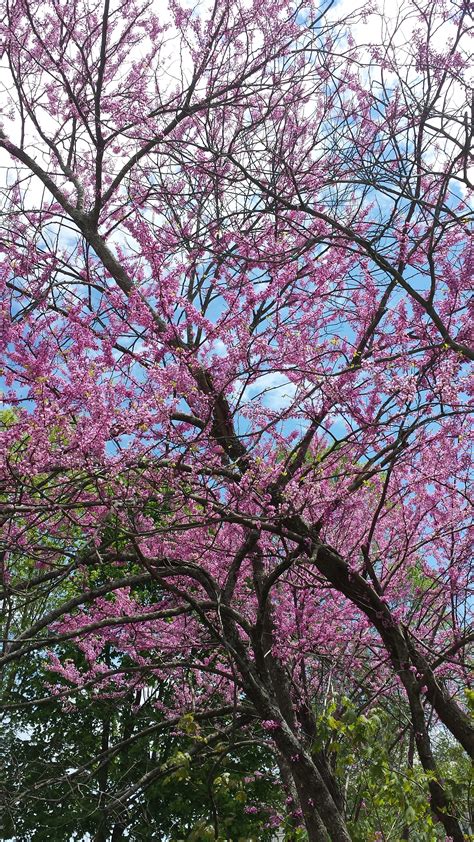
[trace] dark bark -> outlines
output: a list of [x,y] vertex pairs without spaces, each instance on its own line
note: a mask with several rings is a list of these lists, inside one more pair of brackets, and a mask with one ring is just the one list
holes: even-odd
[[[299,809],[299,796],[288,764],[284,756],[278,753],[276,758],[280,772],[283,789],[285,793],[288,807],[290,812],[290,823],[292,828],[296,831],[304,827],[304,823],[301,817],[301,812]],[[324,833],[324,826],[321,824],[321,833]]]
[[114,826],[111,837],[111,842],[120,842],[124,837],[124,832],[126,828],[126,823],[117,822]]
[[421,676],[420,682],[427,687],[426,696],[439,718],[448,729],[464,748],[471,758],[474,758],[474,730],[467,715],[449,695],[441,681],[437,680],[428,662],[418,650],[413,641],[408,638],[407,644],[411,660],[416,667]]
[[276,745],[287,761],[297,790],[309,838],[313,842],[325,842],[326,836],[333,842],[350,842],[351,838],[347,829],[344,818],[338,809],[316,766],[306,751],[299,745],[297,740],[284,722],[281,727],[273,733]]
[[[415,739],[413,729],[411,727],[409,735],[409,741],[407,761],[407,765],[410,770],[413,769],[415,746]],[[401,837],[402,840],[409,840],[410,836],[410,831],[408,825],[406,825],[403,830]]]
[[[335,551],[328,547],[323,546],[318,548],[313,559],[321,572],[343,593],[366,614],[377,629],[384,643],[393,665],[403,684],[408,698],[417,751],[424,770],[430,776],[429,785],[432,813],[455,842],[464,842],[464,835],[450,805],[431,750],[431,746],[420,696],[419,683],[415,678],[411,669],[411,652],[404,635],[392,616],[388,607],[362,577],[350,571],[347,565]],[[440,696],[433,699],[433,706],[437,712],[439,707],[444,710],[448,705],[455,729],[461,736],[465,736],[465,731],[451,706]]]
[[[274,743],[285,761],[294,781],[310,842],[326,842],[326,832],[332,842],[351,842],[344,818],[335,803],[317,767],[306,749],[299,733],[286,687],[287,682],[280,664],[273,658],[265,657],[260,640],[254,640],[253,645],[256,652],[255,662],[250,660],[234,623],[227,613],[222,613],[222,619],[226,645],[239,670],[246,694],[263,720],[275,721],[279,725],[272,733]],[[275,689],[278,685],[278,699]],[[266,628],[263,637],[269,632]]]
[[[96,833],[92,842],[107,842],[108,836],[108,819],[106,807],[106,796],[108,780],[109,763],[107,761],[100,769],[97,777],[99,789],[99,807],[100,817]],[[101,752],[108,752],[109,744],[111,724],[110,717],[107,713],[103,720],[101,738]]]
[[252,558],[255,587],[260,600],[259,619],[256,624],[253,645],[256,662],[260,667],[261,676],[265,676],[270,687],[270,691],[278,710],[294,740],[294,748],[285,747],[285,740],[279,729],[274,739],[287,763],[297,790],[306,828],[310,842],[324,842],[328,835],[332,841],[350,839],[344,820],[343,804],[332,796],[337,790],[337,784],[333,777],[327,764],[314,762],[310,752],[311,729],[307,740],[298,721],[292,701],[287,673],[279,659],[273,654],[274,636],[273,610],[271,598],[266,595],[262,603],[263,564],[259,555],[256,551]]
[[393,617],[387,605],[376,593],[369,583],[357,573],[350,571],[347,565],[334,549],[319,544],[312,559],[318,569],[338,591],[342,593],[367,616],[380,635],[393,664],[398,672],[402,665],[407,665],[411,662],[423,676],[423,682],[427,687],[427,697],[441,721],[470,756],[474,758],[474,730],[466,715],[436,679],[427,662],[417,650],[413,642],[407,642],[403,632]]

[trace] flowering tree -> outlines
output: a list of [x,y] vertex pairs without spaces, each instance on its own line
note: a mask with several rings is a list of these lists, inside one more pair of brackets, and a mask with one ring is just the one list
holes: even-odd
[[[405,711],[400,732],[409,733],[423,773],[434,827],[458,842],[467,831],[437,763],[432,741],[440,727],[472,757],[474,738],[466,709],[470,553],[468,367],[474,356],[472,341],[469,149],[473,126],[468,94],[470,12],[467,1],[406,2],[392,21],[367,8],[344,15],[334,4],[230,0],[196,7],[110,0],[7,0],[2,17],[5,112],[0,138],[6,175],[3,212],[1,282],[4,401],[1,496],[5,671],[46,646],[59,695],[67,688],[93,687],[105,697],[124,696],[160,680],[173,688],[159,707],[172,724],[182,713],[210,718],[231,711],[230,734],[256,720],[276,758],[285,787],[310,840],[351,840],[345,791],[335,773],[332,752],[319,741],[327,698],[354,699],[361,711],[389,699]],[[83,654],[81,669],[62,654],[72,639]]]

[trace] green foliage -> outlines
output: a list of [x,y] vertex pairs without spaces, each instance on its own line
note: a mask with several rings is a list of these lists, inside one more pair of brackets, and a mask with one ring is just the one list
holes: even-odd
[[[313,747],[314,753],[325,750],[330,758],[337,777],[345,789],[348,824],[353,842],[366,842],[379,839],[394,842],[407,838],[412,842],[434,842],[445,839],[444,830],[434,822],[429,806],[428,777],[418,762],[406,760],[409,753],[409,732],[404,728],[398,733],[396,716],[400,719],[400,710],[396,712],[378,706],[360,714],[352,701],[344,696],[339,702],[332,701],[323,712],[317,713],[317,737]],[[469,827],[469,790],[472,779],[472,770],[463,750],[444,737],[437,743],[436,751],[440,769],[462,824]]]
[[[164,724],[155,707],[145,702],[137,709],[140,694],[130,694],[123,700],[92,700],[89,694],[78,694],[73,706],[66,700],[63,706],[53,699],[44,704],[12,710],[4,718],[4,737],[0,751],[0,795],[2,803],[0,838],[40,842],[68,842],[76,833],[78,840],[94,834],[103,826],[109,833],[123,822],[130,840],[169,839],[173,841],[208,838],[206,828],[212,828],[210,839],[214,839],[213,809],[218,818],[219,840],[265,840],[270,838],[266,824],[270,808],[279,801],[280,793],[273,787],[272,758],[257,746],[227,755],[207,744],[209,729],[194,722],[188,713],[175,731],[166,727],[140,737],[140,731]],[[17,675],[13,698],[39,697],[44,689],[44,668],[37,658],[27,671],[24,665]],[[108,747],[131,738],[129,744],[103,764],[99,755]],[[148,785],[141,785],[135,798],[123,798],[124,810],[121,796],[154,771],[158,774]],[[263,805],[258,814],[247,814],[245,809],[248,799]],[[267,771],[251,783],[244,784],[244,778],[258,767]],[[78,775],[70,774],[83,766],[87,767]],[[159,688],[159,695],[164,699],[165,688]]]
[[[115,837],[145,842],[150,839],[185,840],[219,839],[234,842],[266,841],[272,837],[267,823],[270,812],[281,804],[281,790],[274,786],[274,764],[271,754],[255,743],[230,751],[224,730],[216,742],[215,729],[225,729],[225,717],[212,724],[201,723],[190,713],[184,714],[178,724],[170,728],[154,702],[169,703],[172,687],[150,676],[146,694],[132,690],[123,698],[97,698],[89,691],[76,692],[59,700],[52,697],[34,706],[27,703],[44,695],[48,682],[56,685],[58,680],[38,654],[15,670],[13,685],[8,690],[9,711],[3,711],[3,738],[0,748],[0,838],[40,842],[65,842],[93,837],[102,829],[104,840],[123,826],[126,836]],[[82,654],[72,646],[65,646],[63,655],[79,668],[85,666]],[[103,753],[127,739],[127,745],[107,756]],[[257,813],[246,813],[247,803],[260,805]],[[129,795],[138,784],[137,793]]]

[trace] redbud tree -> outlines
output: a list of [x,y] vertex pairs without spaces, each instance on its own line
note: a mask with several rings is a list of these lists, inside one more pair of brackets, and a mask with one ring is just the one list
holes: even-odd
[[[472,330],[469,154],[474,125],[469,87],[471,10],[467,0],[406,0],[387,18],[378,9],[314,0],[216,0],[215,4],[130,0],[2,0],[2,74],[1,371],[3,399],[0,502],[4,614],[2,668],[41,652],[57,678],[52,693],[89,687],[115,698],[156,679],[173,688],[161,710],[175,724],[177,713],[211,718],[226,706],[234,712],[232,732],[246,728],[245,709],[271,748],[308,840],[351,840],[345,795],[328,751],[318,743],[318,710],[328,694],[351,693],[365,711],[377,700],[398,699],[427,788],[426,802],[436,834],[462,841],[468,831],[448,790],[432,747],[440,732],[472,756],[474,737],[467,713],[470,549],[470,363],[474,357]],[[81,670],[63,656],[71,640],[84,655]]]

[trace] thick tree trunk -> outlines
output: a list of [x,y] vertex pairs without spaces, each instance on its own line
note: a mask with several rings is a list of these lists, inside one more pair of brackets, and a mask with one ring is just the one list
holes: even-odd
[[413,663],[422,677],[422,682],[426,687],[426,697],[435,710],[440,720],[464,748],[471,758],[474,758],[474,729],[468,716],[450,697],[442,683],[437,680],[429,664],[411,640],[406,640],[409,654]]
[[474,729],[465,713],[448,694],[440,682],[437,682],[427,662],[417,650],[413,642],[408,642],[386,604],[369,584],[357,573],[350,571],[346,563],[334,549],[319,545],[316,550],[312,560],[319,570],[338,591],[342,593],[365,614],[379,633],[394,665],[398,671],[400,663],[404,663],[400,656],[401,649],[405,652],[405,664],[412,662],[423,676],[423,682],[427,688],[427,698],[441,721],[472,758],[474,758]]
[[[291,771],[287,762],[283,755],[277,753],[277,762],[280,770],[281,780],[286,797],[288,806],[291,810],[290,823],[295,832],[304,827],[304,823],[299,806],[299,797]],[[324,833],[324,827],[321,823],[321,832]]]
[[274,672],[275,681],[280,678],[282,682],[278,692],[280,703],[277,698],[269,670],[261,651],[256,656],[256,662],[251,661],[232,620],[223,614],[223,626],[227,645],[239,669],[245,691],[263,721],[274,721],[277,726],[273,731],[272,736],[277,749],[284,759],[294,781],[310,842],[326,842],[325,831],[331,842],[351,842],[345,821],[314,762],[305,747],[298,732],[291,706],[291,700],[285,691],[286,681],[283,671],[273,665],[270,672]]
[[281,724],[273,731],[272,737],[289,770],[294,781],[308,836],[311,842],[327,842],[327,837],[333,842],[351,842],[343,814],[338,808],[319,770],[298,735],[294,733],[282,715],[277,700],[273,697],[272,689],[261,686],[258,690],[253,682],[246,686],[246,691],[263,720],[272,720]]
[[[337,785],[333,778],[327,765],[321,770],[311,756],[308,743],[297,719],[292,699],[286,670],[278,658],[272,652],[275,641],[274,635],[273,608],[270,595],[266,600],[260,603],[260,621],[256,625],[253,643],[256,665],[278,712],[277,722],[282,719],[285,723],[274,733],[274,739],[287,764],[294,781],[310,842],[325,842],[328,837],[335,842],[347,842],[350,838],[345,823],[343,810],[333,797],[337,790]],[[262,591],[263,571],[261,559],[256,551],[252,559],[255,586],[260,599]]]
[[110,842],[121,842],[124,838],[124,832],[126,827],[125,823],[117,822],[114,826]]
[[451,811],[451,807],[441,780],[431,748],[430,739],[426,725],[424,713],[416,683],[411,672],[407,670],[400,670],[400,676],[407,692],[415,736],[415,741],[419,757],[424,770],[430,777],[428,784],[431,798],[431,809],[434,816],[443,826],[448,836],[452,838],[453,842],[464,842],[465,838],[458,821]]
[[284,756],[289,766],[297,791],[309,839],[313,842],[326,842],[327,838],[334,842],[350,842],[351,839],[344,820],[314,763],[306,751],[299,746],[293,734],[284,725],[274,733],[274,739],[280,751]]
[[[410,649],[406,639],[387,606],[364,579],[356,573],[351,572],[342,558],[329,547],[318,547],[314,559],[319,570],[343,593],[367,615],[379,633],[387,650],[393,665],[403,684],[408,698],[417,751],[424,770],[429,775],[429,788],[433,815],[443,826],[448,836],[452,837],[453,842],[463,842],[465,838],[458,821],[454,815],[442,783],[432,752],[422,704],[420,698],[419,684],[410,668],[413,658],[413,645]],[[470,742],[474,737],[473,729],[466,730],[463,718],[458,716],[453,706],[448,704],[447,694],[433,693],[429,699],[441,720],[445,722],[439,711],[449,711],[450,730],[467,750],[472,749]],[[427,664],[423,677],[426,682]]]

